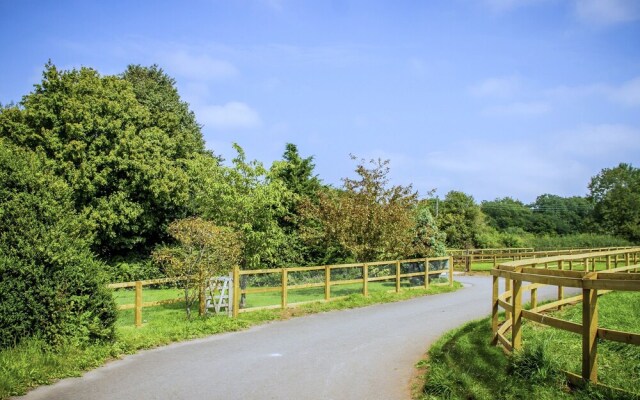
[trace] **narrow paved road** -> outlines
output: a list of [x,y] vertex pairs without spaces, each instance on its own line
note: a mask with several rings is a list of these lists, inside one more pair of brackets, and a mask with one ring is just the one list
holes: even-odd
[[316,399],[320,400],[341,399],[372,399],[389,400],[410,398],[409,382],[414,372],[414,364],[423,357],[425,350],[443,333],[468,321],[490,314],[491,278],[466,276],[455,278],[465,284],[465,288],[456,292],[351,310],[318,314],[263,325],[241,332],[219,335],[142,352],[108,364],[79,378],[65,379],[53,385],[39,388],[19,399],[63,399],[67,400],[116,399],[234,399],[242,400],[263,399]]

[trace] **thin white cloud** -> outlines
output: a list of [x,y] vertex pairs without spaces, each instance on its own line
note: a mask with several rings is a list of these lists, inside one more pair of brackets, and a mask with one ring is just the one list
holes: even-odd
[[609,95],[612,100],[625,105],[630,106],[640,106],[640,76],[623,84],[617,88],[613,88],[609,91]]
[[623,150],[628,152],[640,150],[640,130],[634,127],[621,124],[599,124],[597,125],[588,125],[580,127],[572,131],[565,132],[557,134],[557,139],[554,143],[554,147],[563,153],[581,157],[602,157],[615,154]]
[[490,8],[494,12],[501,13],[510,11],[517,8],[543,2],[548,0],[484,0],[484,4]]
[[575,0],[575,10],[577,15],[580,20],[586,23],[599,26],[605,26],[628,22],[636,20],[640,18],[640,2],[637,0]]
[[514,76],[508,76],[504,77],[495,77],[486,79],[472,86],[469,90],[472,95],[478,97],[510,97],[517,93],[521,86],[520,79]]
[[617,85],[599,83],[580,86],[561,86],[548,90],[545,92],[548,97],[555,100],[570,100],[587,97],[601,97],[615,103],[630,107],[640,106],[640,76]]
[[236,76],[240,73],[235,66],[228,61],[216,59],[205,53],[196,54],[183,50],[179,50],[171,53],[165,53],[160,56],[163,65],[166,65],[168,70],[175,74],[188,79],[206,82],[228,79]]
[[245,103],[235,101],[220,105],[210,105],[198,107],[196,113],[199,122],[204,124],[205,128],[210,128],[218,130],[232,130],[257,128],[262,126],[262,121],[258,112],[253,109]]
[[515,102],[507,104],[491,106],[487,107],[481,111],[482,115],[494,117],[527,117],[536,116],[548,113],[551,109],[550,105],[546,102],[535,101],[531,102]]

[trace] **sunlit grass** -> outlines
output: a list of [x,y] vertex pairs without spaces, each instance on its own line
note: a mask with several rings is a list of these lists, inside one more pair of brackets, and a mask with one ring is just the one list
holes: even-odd
[[[639,399],[640,395],[623,395],[600,388],[590,387],[580,390],[570,390],[561,370],[567,370],[579,374],[581,366],[581,336],[575,334],[544,326],[525,320],[523,327],[523,351],[510,357],[505,355],[501,348],[490,344],[491,336],[490,320],[488,318],[467,324],[444,335],[429,351],[429,359],[419,363],[419,367],[425,369],[424,388],[415,397],[421,399],[561,399],[603,399],[618,398]],[[601,340],[598,345],[598,378],[601,383],[638,394],[640,390],[640,347]],[[640,293],[614,292],[599,297],[599,326],[636,333],[640,332]],[[577,322],[581,322],[581,303],[553,314],[560,318]]]

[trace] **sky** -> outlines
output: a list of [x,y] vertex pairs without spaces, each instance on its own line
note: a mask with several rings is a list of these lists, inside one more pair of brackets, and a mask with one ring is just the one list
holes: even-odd
[[208,148],[230,161],[234,156],[232,142],[243,147],[249,159],[256,159],[268,166],[283,155],[286,143],[295,143],[303,157],[313,156],[318,176],[326,183],[340,186],[342,177],[354,177],[355,164],[349,154],[365,159],[389,159],[391,184],[412,185],[424,198],[433,190],[441,199],[451,190],[465,191],[479,202],[508,196],[528,203],[545,193],[567,196],[586,196],[591,177],[624,161],[640,167],[640,0],[447,0],[439,1],[313,0],[71,1],[0,1],[0,103],[18,102],[39,82],[48,59],[61,69],[92,67],[104,75],[121,74],[129,64],[158,65],[175,80],[180,94],[197,116]]

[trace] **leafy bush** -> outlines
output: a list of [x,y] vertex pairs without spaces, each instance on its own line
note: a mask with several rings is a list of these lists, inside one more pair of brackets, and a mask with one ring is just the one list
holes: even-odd
[[144,259],[140,258],[117,258],[109,261],[106,266],[106,270],[109,282],[124,282],[162,278],[166,276],[160,267],[149,258]]
[[116,313],[114,301],[104,285],[101,263],[96,261],[89,249],[91,236],[83,219],[74,212],[71,200],[71,191],[64,181],[50,173],[47,165],[33,153],[19,149],[0,139],[0,347],[11,346],[28,337],[36,336],[54,344],[67,340],[72,337],[81,340],[108,339],[113,338]]

